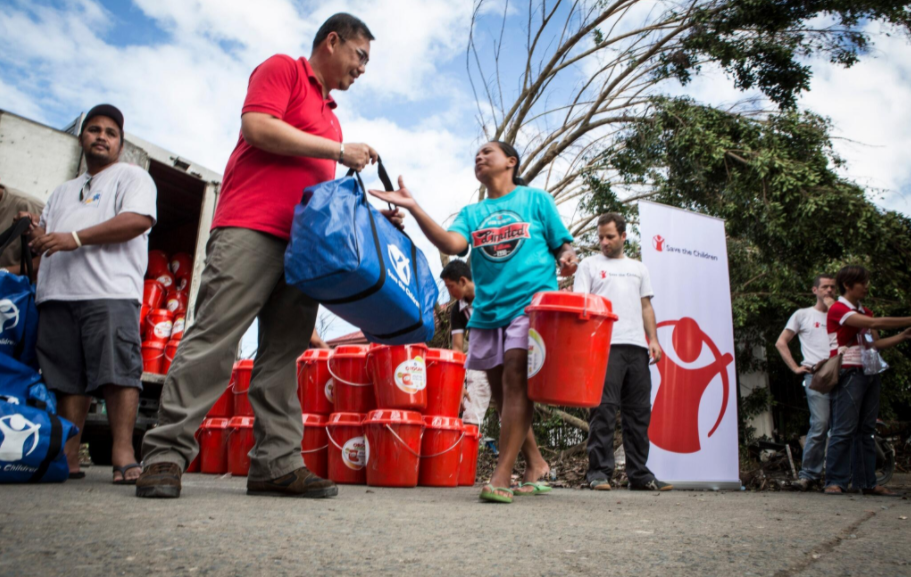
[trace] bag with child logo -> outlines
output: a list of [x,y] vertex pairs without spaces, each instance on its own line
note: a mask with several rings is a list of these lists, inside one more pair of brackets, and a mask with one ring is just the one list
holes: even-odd
[[24,236],[30,224],[28,219],[21,219],[0,234],[0,254],[8,249],[16,240],[21,238],[21,261],[28,275],[16,275],[0,269],[0,355],[6,355],[37,369],[37,356],[35,350],[37,335],[37,310],[35,302],[35,288],[30,279],[34,277],[31,254]]

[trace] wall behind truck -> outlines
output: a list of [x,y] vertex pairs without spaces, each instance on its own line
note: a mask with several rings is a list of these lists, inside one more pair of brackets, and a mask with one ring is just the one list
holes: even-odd
[[50,195],[58,185],[77,176],[82,158],[82,151],[76,138],[69,134],[0,110],[0,182],[12,188],[18,189],[46,203]]

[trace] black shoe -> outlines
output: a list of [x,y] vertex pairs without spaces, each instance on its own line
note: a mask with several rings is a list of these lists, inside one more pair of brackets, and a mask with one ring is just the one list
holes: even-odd
[[310,498],[320,498],[335,497],[338,493],[338,488],[332,481],[318,477],[305,467],[301,467],[279,478],[267,481],[255,481],[247,479],[247,495],[284,496]]
[[630,482],[629,488],[630,490],[647,491],[668,491],[673,489],[673,484],[665,483],[656,479],[653,479],[645,484],[635,485]]

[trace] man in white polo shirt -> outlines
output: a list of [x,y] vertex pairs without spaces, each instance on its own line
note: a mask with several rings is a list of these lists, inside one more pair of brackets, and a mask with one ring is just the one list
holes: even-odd
[[[812,291],[816,298],[814,306],[797,310],[791,316],[776,343],[776,347],[785,363],[797,375],[802,375],[803,382],[810,412],[810,426],[804,447],[802,465],[798,480],[793,486],[805,491],[813,484],[822,480],[829,426],[830,404],[829,395],[813,390],[809,388],[814,367],[820,362],[829,358],[829,338],[827,332],[827,311],[834,302],[836,287],[834,276],[823,274],[815,278]],[[789,344],[796,334],[799,338],[802,360],[800,366],[796,363],[789,348]]]
[[601,404],[590,412],[590,429],[588,443],[589,468],[586,477],[591,489],[609,491],[615,464],[613,443],[618,408],[622,414],[623,445],[626,458],[626,470],[630,490],[663,491],[673,489],[672,485],[657,480],[647,466],[649,450],[648,430],[651,412],[651,378],[649,364],[660,361],[662,352],[658,342],[656,321],[650,298],[654,296],[647,267],[639,261],[627,258],[623,252],[627,236],[625,219],[619,213],[607,213],[598,219],[598,234],[601,253],[582,260],[575,275],[574,292],[596,294],[609,299],[619,319],[613,325],[608,367]]
[[[142,362],[140,344],[139,314],[148,255],[148,234],[156,219],[156,187],[148,173],[141,168],[118,161],[123,145],[123,114],[112,105],[98,105],[88,112],[79,137],[87,165],[87,172],[55,188],[41,216],[19,213],[33,220],[29,235],[31,251],[41,256],[36,296],[39,314],[37,349],[39,364],[47,386],[58,394],[58,413],[82,429],[92,396],[104,397],[113,439],[114,484],[134,484],[140,472],[133,450],[132,439],[141,388]],[[79,469],[79,434],[65,445],[72,479],[85,477]]]

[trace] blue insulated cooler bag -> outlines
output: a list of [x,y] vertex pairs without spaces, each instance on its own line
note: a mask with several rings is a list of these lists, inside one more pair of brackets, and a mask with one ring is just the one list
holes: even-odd
[[77,428],[70,422],[44,410],[23,404],[3,401],[0,397],[0,483],[11,483],[64,482],[68,477],[69,469],[63,449],[66,442],[77,433]]
[[35,350],[37,335],[37,311],[35,301],[35,288],[30,280],[34,275],[31,256],[26,239],[22,236],[29,229],[29,219],[20,219],[11,227],[0,234],[0,254],[8,249],[15,240],[21,238],[21,261],[27,272],[27,276],[14,275],[5,271],[0,271],[0,355],[5,355],[21,361],[25,364],[37,369],[37,358]]
[[[399,230],[368,202],[366,190],[358,174],[350,170],[345,178],[319,184],[305,189],[301,203],[295,209],[290,241],[285,254],[286,281],[343,319],[362,330],[369,341],[385,344],[405,344],[426,342],[432,339],[435,329],[434,306],[438,298],[438,288],[425,257],[408,236]],[[393,190],[392,183],[380,161],[379,174],[386,190]]]

